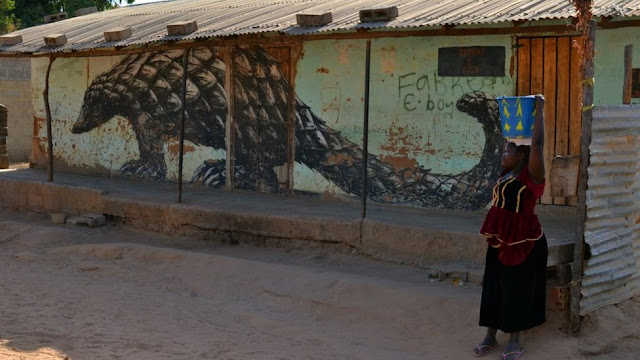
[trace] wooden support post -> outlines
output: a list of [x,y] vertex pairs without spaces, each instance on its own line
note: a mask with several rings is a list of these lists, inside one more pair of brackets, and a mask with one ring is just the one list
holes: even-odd
[[52,65],[56,58],[53,56],[49,56],[49,61],[46,73],[45,84],[45,88],[43,92],[43,96],[45,105],[46,118],[47,136],[48,166],[47,164],[47,179],[49,182],[53,182],[53,150],[52,127],[52,122],[50,106],[49,99],[49,93],[50,73]]
[[235,125],[235,110],[234,101],[235,91],[234,72],[235,70],[234,47],[226,47],[220,49],[225,64],[226,64],[224,85],[227,99],[227,105],[228,111],[225,123],[226,165],[225,190],[234,190],[235,164],[235,154],[234,145],[235,133],[234,129]]
[[363,171],[362,174],[362,192],[361,213],[361,217],[364,219],[366,215],[368,188],[367,184],[368,180],[368,138],[369,122],[370,78],[371,39],[367,39],[366,46],[365,73],[365,77],[364,110],[363,139],[362,162]]
[[286,187],[288,195],[292,195],[294,189],[293,172],[295,164],[295,136],[296,118],[295,114],[297,105],[296,102],[295,79],[297,71],[297,62],[301,55],[301,47],[296,45],[289,47],[289,74],[287,74],[289,79],[289,89],[287,103],[287,172]]
[[581,281],[583,273],[584,249],[584,236],[587,213],[586,197],[588,174],[587,172],[590,159],[590,148],[592,132],[592,125],[594,93],[594,64],[596,21],[591,19],[588,24],[588,40],[589,44],[586,49],[589,53],[584,54],[585,58],[583,78],[582,123],[582,129],[579,176],[578,181],[578,189],[577,222],[574,249],[574,259],[572,275],[570,317],[571,331],[575,332],[579,329],[580,323],[580,311]]
[[178,175],[178,203],[182,203],[183,167],[184,148],[185,126],[185,120],[187,111],[186,96],[187,88],[188,68],[188,64],[190,52],[190,49],[185,49],[183,56],[183,65],[182,92],[181,98],[182,106],[182,112],[180,126],[179,154]]
[[624,76],[623,99],[623,104],[630,104],[632,96],[632,75],[633,71],[632,66],[632,61],[633,45],[626,45],[624,53]]

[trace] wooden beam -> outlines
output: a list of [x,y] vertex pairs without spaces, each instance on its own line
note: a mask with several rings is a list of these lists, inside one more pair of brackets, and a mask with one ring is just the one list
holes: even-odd
[[226,169],[225,189],[230,191],[234,189],[235,183],[234,181],[235,177],[235,117],[235,47],[223,47],[220,50],[222,60],[226,65],[224,85],[227,99],[227,116],[225,122]]
[[626,20],[622,21],[610,21],[605,23],[601,23],[600,26],[601,29],[614,29],[626,27],[640,27],[640,20]]
[[588,175],[588,169],[590,158],[590,149],[592,133],[592,123],[593,113],[592,106],[594,99],[593,79],[594,77],[594,61],[596,26],[596,20],[590,20],[587,27],[588,37],[585,51],[587,51],[584,56],[583,89],[583,98],[582,131],[580,159],[580,166],[578,182],[578,195],[577,218],[576,235],[574,247],[574,256],[571,292],[571,297],[570,322],[572,326],[572,331],[579,330],[580,318],[581,279],[583,275],[584,249],[584,236],[587,213],[586,198]]
[[183,173],[184,144],[185,132],[185,122],[187,109],[186,98],[187,89],[188,71],[189,57],[190,53],[190,49],[184,50],[182,66],[183,70],[182,79],[182,89],[181,98],[182,106],[180,126],[179,149],[178,179],[178,198],[177,202],[182,203]]
[[296,97],[296,85],[297,68],[298,62],[302,55],[302,46],[293,46],[289,48],[289,86],[289,92],[287,102],[288,123],[287,134],[287,183],[286,185],[288,194],[293,196],[294,188],[294,182],[295,150],[295,135],[296,121],[295,117]]
[[52,122],[50,106],[49,99],[49,94],[50,74],[52,65],[56,58],[53,56],[49,56],[49,61],[46,73],[45,82],[45,88],[43,92],[43,96],[45,105],[47,136],[48,161],[47,172],[47,179],[49,182],[53,182],[53,151],[52,128]]
[[624,53],[624,74],[623,97],[623,104],[630,104],[632,96],[632,79],[633,81],[632,75],[633,71],[632,66],[632,61],[633,45],[626,45]]

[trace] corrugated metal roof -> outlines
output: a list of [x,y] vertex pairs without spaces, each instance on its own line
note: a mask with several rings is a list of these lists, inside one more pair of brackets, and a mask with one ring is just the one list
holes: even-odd
[[[350,31],[360,28],[377,29],[385,28],[389,29],[410,28],[429,26],[496,23],[512,21],[569,18],[575,16],[575,10],[570,0],[411,0],[407,1],[387,0],[378,1],[370,0],[221,0],[177,0],[134,6],[129,6],[29,28],[14,32],[23,36],[23,43],[15,46],[0,46],[0,52],[23,53],[77,51],[106,47],[140,45],[165,40],[194,39],[266,32],[276,32],[292,35],[314,34],[319,32]],[[636,0],[595,0],[594,14],[598,16],[640,16],[640,2]],[[369,23],[359,23],[359,11],[363,9],[398,6],[399,16],[391,22]],[[323,13],[329,11],[333,13],[333,22],[322,28],[296,26],[295,13]],[[197,20],[199,31],[184,37],[166,37],[166,24],[183,20]],[[103,42],[103,31],[117,26],[132,27],[134,36],[123,41],[107,43]],[[65,33],[69,43],[54,49],[43,46],[43,35]]]
[[585,240],[590,248],[591,257],[586,261],[582,283],[582,298],[580,302],[580,314],[585,315],[603,306],[616,303],[629,298],[640,293],[640,227],[638,223],[640,212],[640,106],[611,106],[609,107],[597,107],[594,111],[590,164],[588,169],[587,212],[587,220],[585,224]]

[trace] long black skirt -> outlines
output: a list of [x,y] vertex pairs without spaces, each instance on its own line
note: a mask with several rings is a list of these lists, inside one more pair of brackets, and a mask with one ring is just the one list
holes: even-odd
[[521,264],[514,266],[505,266],[498,260],[498,249],[489,246],[487,251],[480,312],[480,326],[494,328],[507,333],[522,331],[539,325],[545,322],[546,280],[546,271],[548,251],[546,238],[544,234],[536,243],[529,257]]

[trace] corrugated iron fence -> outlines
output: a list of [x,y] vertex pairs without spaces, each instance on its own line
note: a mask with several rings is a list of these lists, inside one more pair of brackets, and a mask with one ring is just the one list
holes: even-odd
[[585,262],[580,307],[580,314],[585,315],[603,306],[616,303],[629,298],[640,293],[640,124],[640,106],[608,106],[594,109],[590,163],[588,170],[587,211],[587,220],[585,226],[585,240],[587,244],[588,258]]

